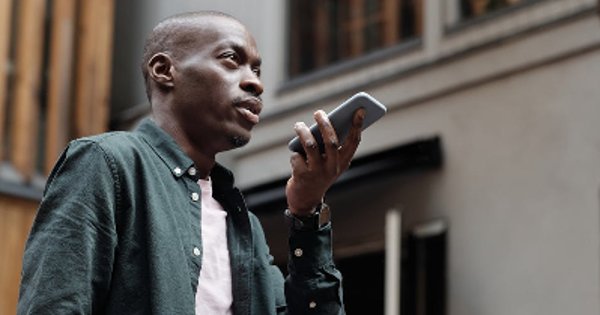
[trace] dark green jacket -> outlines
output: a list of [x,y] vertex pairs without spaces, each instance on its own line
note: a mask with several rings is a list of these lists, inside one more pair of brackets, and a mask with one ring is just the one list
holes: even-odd
[[[30,233],[25,250],[18,308],[18,314],[120,314],[193,315],[198,276],[202,265],[201,210],[200,190],[191,160],[177,145],[169,135],[148,119],[133,132],[116,132],[72,141],[62,154],[49,177],[42,202]],[[315,232],[292,233],[289,240],[291,250],[302,249],[302,256],[290,255],[290,275],[285,281],[279,269],[273,265],[260,223],[247,209],[241,193],[234,187],[232,174],[218,164],[212,171],[213,195],[227,211],[227,232],[233,283],[233,314],[343,314],[341,276],[333,265],[331,254],[331,232],[329,226]]]

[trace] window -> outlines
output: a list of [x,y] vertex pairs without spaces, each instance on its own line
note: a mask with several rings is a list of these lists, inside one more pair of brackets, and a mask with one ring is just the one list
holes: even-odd
[[39,175],[48,174],[52,166],[69,139],[102,132],[107,127],[109,99],[111,54],[113,2],[101,0],[80,1],[6,1],[0,2],[0,65],[9,65],[0,69],[0,180],[11,178],[16,182],[28,184]]
[[478,17],[497,10],[515,5],[522,2],[527,0],[461,0],[461,15],[463,20]]
[[322,68],[337,62],[354,58],[367,54],[375,50],[395,45],[404,40],[419,36],[421,32],[422,0],[290,0],[290,11],[289,76],[293,77]]
[[336,266],[343,275],[344,299],[345,308],[348,315],[359,314],[384,314],[384,300],[385,294],[384,290],[385,274],[385,252],[379,251],[374,253],[369,253],[351,257],[336,262]]

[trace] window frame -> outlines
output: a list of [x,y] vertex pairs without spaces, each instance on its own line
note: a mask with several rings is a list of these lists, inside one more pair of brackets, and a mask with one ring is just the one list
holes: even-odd
[[[374,58],[386,57],[411,50],[416,46],[420,46],[423,35],[424,7],[424,0],[380,0],[382,9],[394,2],[395,14],[385,14],[390,10],[381,9],[370,17],[361,16],[356,21],[343,23],[338,20],[338,24],[345,24],[347,28],[365,30],[370,19],[376,18],[388,30],[382,34],[380,47],[375,47],[370,50],[364,46],[364,36],[348,44],[354,47],[352,52],[347,56],[339,57],[330,61],[329,46],[325,53],[315,54],[313,68],[301,72],[300,57],[291,55],[293,51],[299,51],[298,45],[301,25],[297,25],[297,20],[293,16],[297,2],[290,0],[286,2],[287,19],[286,28],[287,37],[285,63],[285,72],[286,83],[278,92],[286,90],[290,87],[290,82],[303,82],[308,77],[312,80],[330,76],[332,72],[337,74],[350,67],[354,67],[372,63]],[[393,17],[401,15],[400,9],[403,1],[415,2],[416,10],[422,16],[414,21],[414,35],[407,37],[403,37],[397,23],[386,23],[385,21],[394,21]],[[321,32],[321,37],[314,39],[316,46],[327,41],[328,34],[331,28],[327,27],[328,32]],[[343,44],[343,40],[338,39],[336,43],[338,47]],[[326,5],[330,2],[318,2],[317,5],[322,6]],[[352,0],[360,2],[361,7],[365,4],[364,0]],[[356,62],[356,60],[364,59],[368,56],[367,61]],[[320,23],[326,23],[324,16]],[[340,30],[338,37],[342,37]],[[291,34],[296,29],[297,33]],[[357,48],[360,43],[361,49]],[[329,69],[334,68],[338,70]]]
[[[415,36],[399,39],[394,43],[390,43],[390,39],[383,39],[385,46],[345,59],[341,59],[331,62],[325,62],[323,66],[293,75],[291,70],[291,66],[294,62],[291,51],[295,48],[292,37],[293,21],[292,15],[293,13],[293,6],[292,1],[286,1],[286,8],[287,21],[286,26],[286,33],[288,40],[286,44],[284,82],[277,90],[276,94],[280,95],[292,90],[320,81],[326,80],[332,77],[348,73],[393,58],[419,50],[423,48],[424,10],[424,0],[403,0],[406,1],[415,1],[420,3],[417,10],[421,13],[421,17],[415,21]],[[392,2],[393,0],[382,0],[382,2],[388,1]],[[366,20],[363,16],[362,20]]]
[[[536,5],[540,3],[551,1],[552,0],[523,0],[522,2],[502,8],[485,13],[480,16],[464,19],[459,15],[457,22],[450,25],[445,25],[444,30],[445,35],[451,35],[470,28],[486,23],[496,20],[505,16],[521,10],[528,7]],[[459,2],[463,0],[451,0],[455,2]]]

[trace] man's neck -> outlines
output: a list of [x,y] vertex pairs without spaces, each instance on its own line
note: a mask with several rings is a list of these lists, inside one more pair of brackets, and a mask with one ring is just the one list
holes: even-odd
[[203,179],[208,179],[210,173],[216,162],[215,154],[206,151],[207,148],[199,148],[195,146],[177,124],[168,119],[161,119],[165,117],[158,115],[154,115],[154,119],[155,123],[171,136],[180,148],[191,158],[195,165],[198,176]]

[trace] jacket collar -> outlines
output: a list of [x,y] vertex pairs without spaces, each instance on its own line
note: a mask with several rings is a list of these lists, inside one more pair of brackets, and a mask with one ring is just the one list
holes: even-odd
[[141,136],[141,137],[152,149],[166,165],[174,176],[179,178],[185,174],[189,168],[193,166],[193,162],[181,148],[177,144],[169,134],[149,119],[144,119],[134,132]]
[[[139,135],[146,142],[165,164],[170,170],[173,175],[178,178],[185,175],[190,168],[194,166],[193,160],[183,151],[169,134],[149,119],[144,119],[134,132]],[[211,177],[215,186],[214,189],[220,191],[227,191],[233,189],[234,178],[232,172],[220,164],[216,163],[211,172]],[[200,179],[195,175],[191,175],[195,180]]]

